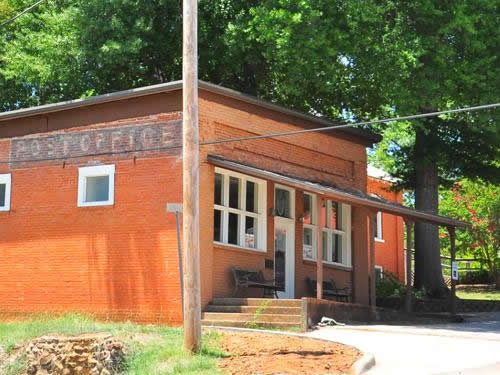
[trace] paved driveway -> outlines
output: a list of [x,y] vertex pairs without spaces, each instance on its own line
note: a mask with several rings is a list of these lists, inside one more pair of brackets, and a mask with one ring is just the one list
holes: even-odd
[[454,374],[471,375],[500,375],[500,313],[476,315],[466,323],[422,326],[397,326],[377,325],[341,326],[321,328],[308,334],[309,336],[327,339],[355,346],[364,352],[374,353],[377,362],[376,366],[366,374],[373,375],[401,374],[410,375],[450,375]]

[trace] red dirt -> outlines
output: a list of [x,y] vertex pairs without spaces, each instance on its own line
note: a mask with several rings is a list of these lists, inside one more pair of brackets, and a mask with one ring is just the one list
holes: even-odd
[[275,374],[286,375],[335,375],[348,373],[354,362],[361,357],[361,353],[355,348],[340,344],[324,342],[318,340],[287,336],[252,333],[244,333],[224,332],[222,336],[221,348],[232,356],[219,360],[219,367],[232,375],[271,375]]

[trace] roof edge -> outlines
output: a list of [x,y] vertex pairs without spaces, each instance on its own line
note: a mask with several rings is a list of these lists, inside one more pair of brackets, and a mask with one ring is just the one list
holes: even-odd
[[[31,116],[40,115],[106,103],[138,97],[174,91],[182,89],[183,80],[165,83],[121,91],[90,97],[81,99],[77,99],[21,109],[0,113],[0,122],[10,120]],[[199,81],[199,88],[223,96],[238,100],[300,119],[316,123],[322,126],[332,126],[339,125],[331,121],[310,115],[268,102],[232,89],[227,88],[211,83],[203,81]],[[382,138],[380,135],[365,129],[353,128],[346,128],[338,129],[339,132],[353,136],[360,137],[370,144],[380,142]]]

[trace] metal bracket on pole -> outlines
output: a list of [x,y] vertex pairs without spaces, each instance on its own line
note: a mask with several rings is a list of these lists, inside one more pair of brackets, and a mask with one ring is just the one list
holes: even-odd
[[182,309],[181,307],[183,318],[184,316],[184,298],[183,275],[183,270],[182,249],[180,235],[180,214],[183,210],[183,203],[167,203],[167,212],[175,213],[176,221],[176,229],[177,243],[179,264],[180,282],[181,293],[181,297]]

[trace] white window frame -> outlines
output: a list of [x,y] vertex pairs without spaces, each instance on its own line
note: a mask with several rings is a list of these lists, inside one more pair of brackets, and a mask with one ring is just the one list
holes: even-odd
[[[223,205],[218,205],[214,203],[214,210],[219,210],[222,214],[221,232],[222,236],[222,241],[214,241],[214,243],[232,247],[260,252],[267,252],[267,246],[267,181],[252,177],[236,172],[216,167],[214,172],[223,176],[222,195],[222,201]],[[255,248],[244,246],[245,242],[245,220],[239,220],[239,234],[238,245],[234,244],[228,243],[228,231],[229,213],[233,213],[243,217],[248,216],[257,219],[257,240]],[[229,207],[229,181],[230,177],[240,178],[241,184],[239,195],[240,207],[246,207],[246,182],[249,181],[257,184],[258,192],[257,213],[251,212],[241,209],[237,209]],[[214,175],[214,185],[215,183],[215,174]]]
[[374,234],[374,238],[377,242],[381,242],[384,243],[385,241],[383,237],[383,215],[382,211],[378,211],[376,217],[376,233]]
[[384,268],[382,266],[376,265],[375,264],[374,268],[380,270],[381,278],[382,279],[384,279]]
[[[318,224],[317,201],[317,195],[312,193],[304,192],[304,197],[309,195],[312,199],[311,218],[312,224],[303,224],[303,260],[311,260],[315,261],[317,257],[317,238]],[[305,257],[304,246],[304,233],[306,228],[312,230],[312,258]]]
[[[115,165],[101,165],[97,166],[79,167],[78,193],[78,207],[105,206],[114,204],[114,187]],[[109,192],[107,201],[86,202],[86,183],[88,177],[98,177],[100,176],[109,176]]]
[[[326,227],[321,228],[322,233],[327,233],[327,259],[333,259],[333,244],[332,235],[335,234],[341,235],[342,239],[342,257],[341,255],[342,263],[322,259],[324,263],[349,267],[352,267],[351,238],[351,206],[346,204],[334,201],[338,203],[339,207],[342,211],[342,226],[344,230],[331,229],[331,215],[329,215],[332,205],[333,200],[325,200],[326,208]],[[318,213],[319,216],[322,213]]]
[[5,190],[5,199],[4,206],[0,206],[0,211],[3,212],[10,211],[11,195],[11,174],[0,174],[0,184],[4,184],[6,185]]

